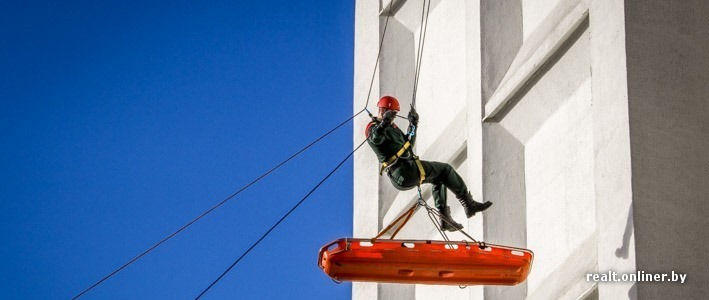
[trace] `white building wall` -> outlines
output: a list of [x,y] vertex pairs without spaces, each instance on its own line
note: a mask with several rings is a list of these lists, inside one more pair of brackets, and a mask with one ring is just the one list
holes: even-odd
[[[518,34],[510,34],[510,27],[500,33],[523,40],[508,68],[499,67],[488,70],[504,74],[494,92],[486,100],[483,133],[483,183],[485,199],[495,202],[494,209],[486,213],[484,228],[486,241],[525,247],[535,251],[534,269],[526,282],[514,287],[485,287],[485,299],[575,299],[593,289],[593,284],[585,281],[585,274],[596,270],[596,234],[593,147],[593,131],[590,54],[590,39],[588,31],[587,8],[582,1],[549,1],[538,4],[542,5],[529,10],[529,2],[522,3],[522,26],[517,28]],[[483,59],[496,60],[497,48],[483,39]],[[490,4],[484,22],[499,22],[494,17],[503,13]],[[483,82],[497,79],[482,73]],[[482,26],[488,30],[500,30],[495,26]],[[486,35],[492,38],[498,35],[493,33]]]
[[[706,290],[701,283],[668,289],[652,284],[640,289],[631,283],[596,283],[586,281],[586,273],[608,272],[631,273],[644,266],[669,273],[673,264],[684,267],[695,279],[707,278],[693,265],[687,265],[687,255],[705,249],[707,241],[680,235],[672,240],[692,244],[680,251],[685,257],[656,261],[673,253],[653,247],[658,236],[677,230],[693,233],[692,224],[707,220],[698,211],[707,207],[697,195],[708,195],[707,189],[698,184],[697,178],[709,178],[707,157],[691,160],[661,177],[653,174],[659,165],[665,165],[679,151],[697,155],[709,152],[705,136],[709,111],[697,95],[706,95],[699,80],[709,77],[709,69],[682,59],[703,59],[709,36],[691,32],[691,26],[709,25],[709,3],[694,1],[648,7],[638,0],[432,0],[416,104],[421,117],[416,153],[424,159],[451,163],[465,179],[474,197],[495,202],[491,209],[465,222],[467,232],[488,242],[528,248],[535,252],[534,266],[527,281],[515,287],[469,287],[465,289],[442,286],[354,283],[353,299],[636,299],[641,292],[646,299],[670,291],[693,297]],[[394,0],[392,11],[379,15],[390,4],[389,0],[357,0],[355,54],[355,112],[362,108],[387,14],[391,14],[369,107],[374,112],[377,99],[383,95],[395,95],[402,103],[402,115],[406,115],[412,97],[416,51],[419,36],[423,0]],[[368,148],[355,154],[355,237],[371,237],[416,201],[416,190],[400,192],[393,188],[386,177],[378,177],[376,157]],[[420,211],[397,238],[440,239],[425,213]],[[696,78],[664,86],[667,98],[678,95],[683,104],[671,104],[647,90],[662,84],[660,65],[680,78],[688,68]],[[684,118],[686,126],[670,130],[661,129],[643,116],[663,118],[666,113],[675,124]],[[674,190],[686,206],[675,213],[658,212],[654,207],[672,208],[665,190]],[[355,122],[354,141],[359,144],[368,119],[361,117]],[[453,195],[448,196],[454,219],[464,221],[463,211]],[[654,46],[657,64],[647,63],[642,56],[646,45]],[[650,192],[645,192],[656,177],[666,183]],[[430,187],[424,186],[423,195],[431,203]],[[657,47],[669,39],[678,47]],[[674,225],[657,225],[653,220],[660,218]],[[682,14],[690,16],[689,22],[676,22]],[[644,106],[643,98],[650,97],[654,106]],[[694,67],[673,69],[677,62]],[[658,131],[665,139],[646,137]],[[409,124],[403,119],[396,120],[403,129]],[[668,33],[657,38],[651,30]],[[643,229],[641,238],[635,235],[635,228]],[[650,142],[661,146],[645,150]],[[463,235],[453,234],[451,239],[463,239]],[[643,215],[632,212],[635,204]],[[632,18],[625,20],[630,9]]]
[[522,4],[523,26],[522,25],[524,41],[540,26],[538,25],[543,22],[553,9],[561,0],[521,0]]
[[[382,30],[378,14],[380,7],[379,1],[356,1],[355,18],[355,43],[354,68],[355,74],[354,78],[353,109],[355,113],[361,111],[368,101],[368,94],[378,52],[380,31]],[[377,158],[373,155],[364,151],[358,151],[354,156],[355,175],[354,173],[353,233],[354,237],[372,237],[379,231],[379,178],[375,175],[378,171]],[[352,289],[353,299],[378,299],[377,283],[354,283]],[[358,145],[364,140],[364,129],[369,121],[364,115],[354,119],[353,132],[353,144]],[[372,86],[371,97],[376,98],[379,94],[379,84]],[[376,83],[379,79],[379,72],[374,72],[374,79]]]

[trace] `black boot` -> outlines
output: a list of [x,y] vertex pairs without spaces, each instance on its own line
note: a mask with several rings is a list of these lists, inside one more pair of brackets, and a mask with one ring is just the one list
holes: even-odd
[[459,230],[463,228],[463,225],[460,224],[454,221],[450,214],[450,210],[449,206],[439,210],[442,216],[441,217],[441,229],[444,231],[455,231]]
[[485,210],[490,207],[492,203],[488,201],[481,203],[474,200],[473,199],[472,195],[468,192],[464,198],[458,198],[465,211],[467,217],[470,218],[476,214],[477,212],[481,212]]

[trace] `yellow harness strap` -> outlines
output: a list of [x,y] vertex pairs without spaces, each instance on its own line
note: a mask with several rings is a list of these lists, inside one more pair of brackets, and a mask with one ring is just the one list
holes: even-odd
[[[386,168],[393,163],[405,153],[411,145],[409,141],[407,141],[397,153],[386,161],[381,164],[380,173],[380,177]],[[417,156],[413,156],[419,170],[420,175],[420,179],[419,186],[424,182],[426,175],[425,170],[421,162]]]
[[381,163],[380,174],[381,176],[383,172],[390,164],[394,163],[397,159],[403,155],[410,146],[411,145],[409,141],[407,141],[397,153],[386,161]]
[[426,174],[423,166],[421,162],[418,158],[419,157],[414,157],[420,173],[420,180],[419,185],[420,185],[424,182]]

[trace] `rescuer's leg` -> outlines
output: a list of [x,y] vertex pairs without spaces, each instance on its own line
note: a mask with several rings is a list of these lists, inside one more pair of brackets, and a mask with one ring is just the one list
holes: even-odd
[[463,225],[456,223],[453,219],[450,214],[450,209],[447,205],[447,191],[446,187],[442,184],[434,184],[432,192],[433,196],[435,205],[438,210],[442,216],[440,222],[442,230],[447,231],[455,231],[463,228]]
[[469,191],[463,198],[457,198],[465,210],[466,215],[469,219],[477,213],[477,212],[481,212],[489,208],[492,204],[492,202],[488,201],[481,203],[474,200],[472,196]]
[[430,161],[421,161],[426,172],[426,180],[423,182],[435,184],[433,186],[441,184],[450,189],[456,196],[465,210],[466,216],[469,218],[475,215],[475,213],[483,211],[490,207],[492,203],[488,201],[484,203],[474,201],[462,178],[449,164]]
[[458,223],[454,221],[450,214],[450,207],[446,207],[441,210],[438,211],[441,213],[441,230],[446,231],[456,231],[462,229],[463,229],[463,225]]
[[446,207],[447,207],[447,189],[444,184],[438,183],[440,184],[434,184],[433,186],[432,193],[434,200],[434,204],[435,206],[439,211]]

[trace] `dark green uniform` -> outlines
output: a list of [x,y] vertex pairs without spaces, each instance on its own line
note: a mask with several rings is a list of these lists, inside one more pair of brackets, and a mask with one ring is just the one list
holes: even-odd
[[[402,190],[407,190],[417,186],[420,180],[419,169],[414,159],[412,150],[416,137],[415,133],[406,134],[393,123],[387,126],[378,119],[374,119],[369,124],[366,130],[368,143],[376,154],[380,163],[387,161],[392,157],[409,141],[411,145],[404,154],[385,170],[395,188]],[[424,183],[433,184],[433,196],[436,208],[440,210],[447,207],[447,188],[450,188],[457,198],[462,199],[468,194],[468,190],[463,180],[459,175],[449,164],[430,161],[421,161],[425,174]]]

